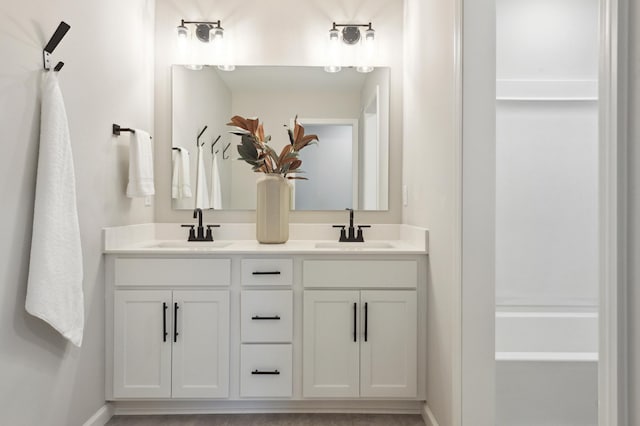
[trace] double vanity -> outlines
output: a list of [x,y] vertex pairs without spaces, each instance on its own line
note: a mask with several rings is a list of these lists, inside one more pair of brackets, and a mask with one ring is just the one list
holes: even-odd
[[262,245],[254,241],[255,229],[252,224],[225,224],[214,231],[215,242],[189,242],[178,224],[146,224],[105,229],[107,347],[106,391],[108,400],[114,401],[121,412],[175,412],[341,410],[418,412],[425,398],[426,360],[427,230],[405,225],[375,225],[367,231],[367,242],[338,242],[336,230],[327,224],[291,224],[290,239],[286,244]]

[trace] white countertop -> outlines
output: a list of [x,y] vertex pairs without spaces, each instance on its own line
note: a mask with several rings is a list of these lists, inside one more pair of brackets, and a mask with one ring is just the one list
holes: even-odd
[[166,223],[151,223],[108,228],[103,229],[104,254],[138,254],[142,255],[169,254],[308,254],[426,254],[428,250],[428,231],[422,228],[399,224],[379,224],[365,230],[365,243],[337,243],[339,232],[329,224],[290,224],[290,240],[282,244],[260,244],[255,239],[255,226],[251,224],[224,224],[214,230],[214,242],[186,242],[187,231],[178,224]]

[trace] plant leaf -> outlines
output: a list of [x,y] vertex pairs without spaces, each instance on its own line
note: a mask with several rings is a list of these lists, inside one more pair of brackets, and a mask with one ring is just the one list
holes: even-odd
[[231,122],[226,124],[229,125],[235,126],[237,127],[246,130],[248,130],[247,121],[245,118],[238,115],[236,115],[231,118]]

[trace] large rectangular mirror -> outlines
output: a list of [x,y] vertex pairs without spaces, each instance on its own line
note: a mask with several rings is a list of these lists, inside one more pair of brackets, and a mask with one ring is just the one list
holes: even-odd
[[376,68],[373,72],[362,74],[349,67],[337,73],[328,73],[321,67],[265,66],[238,66],[233,72],[223,71],[214,66],[204,66],[197,70],[174,64],[172,68],[172,144],[173,148],[172,205],[174,209],[211,208],[229,210],[255,210],[257,174],[251,171],[250,165],[238,160],[237,146],[240,142],[240,137],[227,133],[230,129],[226,124],[232,116],[258,117],[264,125],[265,133],[272,136],[270,144],[278,153],[289,140],[284,126],[291,126],[296,115],[308,134],[317,134],[320,142],[299,152],[306,179],[292,181],[292,210],[342,210],[349,207],[358,210],[388,210],[389,68]]

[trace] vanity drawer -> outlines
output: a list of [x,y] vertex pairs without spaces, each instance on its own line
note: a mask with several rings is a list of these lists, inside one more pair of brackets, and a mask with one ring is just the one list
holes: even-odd
[[241,352],[240,397],[292,397],[292,344],[276,345],[252,344],[242,344]]
[[293,282],[293,263],[292,259],[241,259],[241,281],[242,285],[274,285],[291,286]]
[[308,260],[303,262],[303,283],[305,287],[333,288],[340,287],[396,288],[417,288],[417,261],[413,260]]
[[241,342],[291,342],[293,326],[292,316],[293,294],[291,290],[261,290],[257,291],[242,291],[241,296]]
[[116,258],[115,263],[115,286],[230,286],[231,276],[230,268],[231,264],[230,259],[190,258]]

